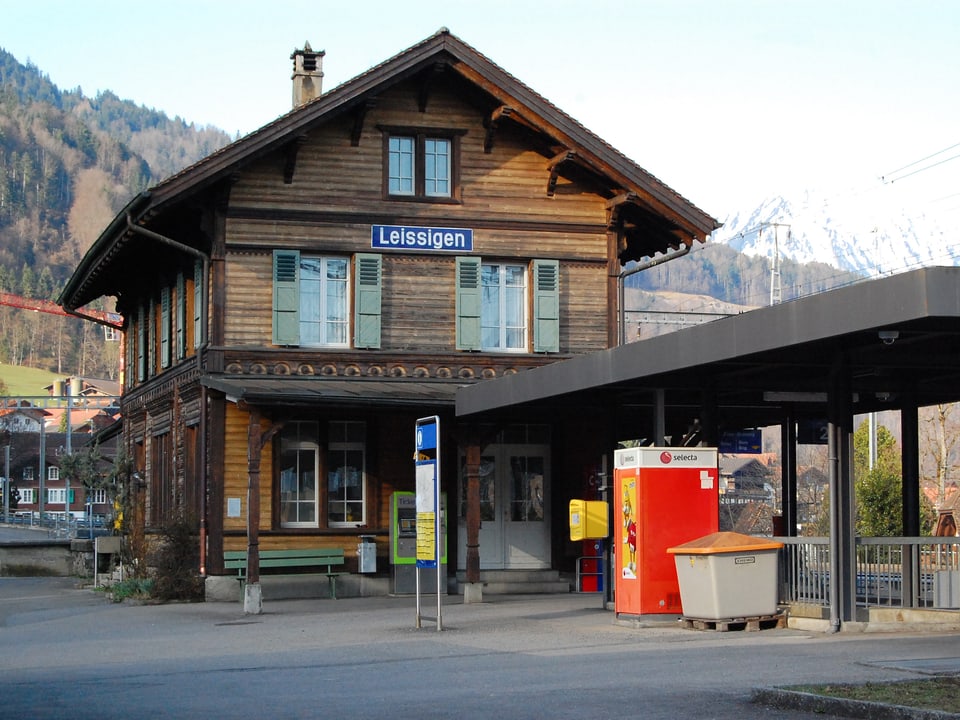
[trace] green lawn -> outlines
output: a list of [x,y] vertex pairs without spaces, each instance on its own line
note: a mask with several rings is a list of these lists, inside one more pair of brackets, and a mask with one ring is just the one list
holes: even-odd
[[49,371],[21,366],[10,365],[5,363],[0,363],[0,380],[5,384],[5,390],[0,391],[0,395],[11,397],[45,396],[48,392],[43,388],[52,384],[54,380],[68,377],[64,374],[57,374]]
[[883,703],[915,708],[943,711],[949,713],[960,713],[960,678],[949,676],[882,683],[868,683],[861,685],[845,685],[793,686],[785,689],[844,699]]

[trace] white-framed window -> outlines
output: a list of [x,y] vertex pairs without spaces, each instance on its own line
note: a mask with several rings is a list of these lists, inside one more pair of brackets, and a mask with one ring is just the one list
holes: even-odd
[[60,477],[59,467],[54,466],[50,466],[47,470],[47,479],[50,481],[59,481]]
[[536,259],[522,263],[515,261],[485,261],[476,256],[462,256],[456,258],[456,346],[458,350],[506,352],[560,352],[560,266],[558,260]]
[[29,505],[36,503],[36,488],[25,488],[20,490],[20,503]]
[[463,131],[428,129],[381,128],[385,131],[384,157],[384,187],[387,197],[436,201],[456,200],[459,193],[457,178],[457,155],[459,151],[459,137]]
[[312,256],[300,255],[300,345],[348,347],[348,259],[343,257]]
[[66,496],[64,488],[47,488],[47,504],[64,504]]
[[489,351],[525,351],[527,347],[527,271],[525,265],[502,263],[482,263],[481,268],[481,349]]
[[388,190],[391,195],[414,195],[415,169],[415,137],[389,137],[388,144],[389,167],[388,174]]
[[351,347],[362,348],[380,348],[382,258],[380,254],[358,253],[352,257],[308,255],[296,250],[275,250],[273,254],[273,341],[276,345],[322,347]]
[[281,527],[319,527],[319,489],[318,485],[319,465],[318,424],[314,422],[293,422],[286,424],[281,433],[280,444],[280,475],[279,479],[280,521]]
[[[295,421],[286,423],[280,435],[279,462],[279,523],[282,528],[354,527],[366,523],[365,435],[367,426],[361,421],[333,421],[328,423],[326,431],[326,452],[321,454],[321,425],[312,421]],[[324,474],[326,478],[325,485],[317,482]]]
[[23,481],[34,481],[34,470],[33,466],[23,467],[22,477]]
[[327,472],[327,510],[328,524],[332,527],[361,525],[365,523],[365,423],[354,421],[332,421],[328,425]]
[[429,197],[449,197],[451,193],[451,143],[450,139],[426,138],[424,142],[424,194]]
[[90,497],[90,502],[93,504],[105,504],[108,502],[107,491],[102,488],[91,490]]

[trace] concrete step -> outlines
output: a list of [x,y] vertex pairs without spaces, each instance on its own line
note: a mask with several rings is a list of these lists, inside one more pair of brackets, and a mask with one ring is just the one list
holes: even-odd
[[[561,578],[559,572],[555,570],[481,570],[480,579],[485,594],[536,594],[569,593],[571,589],[569,580]],[[466,582],[465,571],[457,571],[457,594],[463,594],[463,586]]]

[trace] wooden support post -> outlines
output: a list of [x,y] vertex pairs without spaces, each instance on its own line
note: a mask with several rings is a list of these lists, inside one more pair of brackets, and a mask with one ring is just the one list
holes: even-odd
[[247,557],[247,580],[244,586],[244,612],[248,614],[260,614],[262,610],[262,597],[260,585],[259,542],[260,496],[260,461],[262,450],[262,431],[259,411],[255,408],[249,408],[248,441],[248,481],[247,504],[247,534],[248,538]]
[[479,533],[480,529],[480,503],[479,480],[481,449],[478,442],[471,440],[466,449],[467,498],[466,519],[467,531],[466,554],[466,582],[472,584],[478,584],[480,579]]

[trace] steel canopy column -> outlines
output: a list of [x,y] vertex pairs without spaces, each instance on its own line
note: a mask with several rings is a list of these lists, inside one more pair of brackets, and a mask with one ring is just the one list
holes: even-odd
[[464,590],[464,603],[482,603],[482,585],[480,581],[480,558],[479,549],[480,507],[479,477],[481,457],[481,448],[477,434],[472,433],[465,447],[466,481],[466,555],[465,559],[466,583]]
[[781,422],[781,441],[782,461],[781,492],[781,510],[784,535],[790,537],[796,536],[798,519],[797,506],[797,441],[796,420],[794,409],[790,406]]
[[[903,537],[916,537],[920,536],[920,487],[919,418],[916,397],[911,393],[905,398],[901,407],[902,446],[901,463],[901,473],[902,481],[901,494]],[[915,546],[904,546],[902,551],[904,602],[909,602],[909,607],[919,607],[920,600],[919,548]],[[905,562],[908,557],[910,562]]]
[[905,401],[901,408],[902,440],[902,489],[903,535],[907,537],[916,537],[920,535],[920,488],[919,425],[918,408],[916,399],[912,394]]
[[659,388],[654,391],[654,444],[661,447],[665,445],[666,427],[665,410],[666,406],[665,391],[663,388]]
[[831,630],[839,631],[841,623],[855,620],[856,604],[856,569],[852,451],[852,403],[850,382],[845,358],[840,352],[835,360],[830,376],[830,385],[828,393],[828,428],[830,491],[830,608]]

